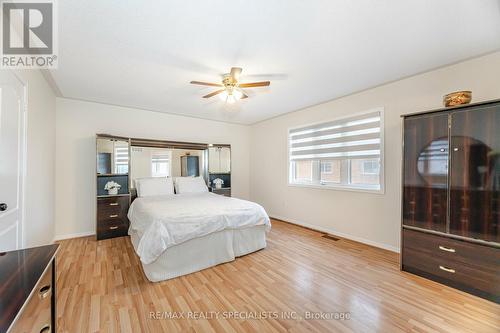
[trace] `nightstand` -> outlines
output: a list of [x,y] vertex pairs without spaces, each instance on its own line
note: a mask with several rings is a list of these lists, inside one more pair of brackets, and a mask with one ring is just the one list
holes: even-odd
[[130,195],[126,194],[125,195],[105,196],[97,196],[97,209],[96,230],[97,240],[105,239],[124,236],[128,235],[129,222],[127,215],[130,199]]
[[223,188],[211,188],[211,190],[213,193],[229,197],[231,197],[231,189],[230,187],[227,187]]

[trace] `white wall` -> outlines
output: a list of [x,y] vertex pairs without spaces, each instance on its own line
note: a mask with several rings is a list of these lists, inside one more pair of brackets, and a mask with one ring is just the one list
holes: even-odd
[[[251,199],[262,204],[268,212],[272,216],[392,250],[397,250],[399,246],[400,222],[400,200],[401,122],[400,115],[441,107],[442,96],[449,92],[459,90],[473,90],[473,102],[500,98],[500,52],[492,54],[399,81],[291,113],[253,125],[251,129],[251,165],[250,169]],[[291,187],[287,186],[287,132],[288,128],[349,115],[371,109],[377,107],[385,107],[385,194],[378,194],[319,189]],[[343,80],[332,75],[332,79]]]
[[50,243],[54,240],[55,224],[54,214],[55,180],[55,128],[56,98],[52,89],[38,70],[19,70],[14,72],[26,83],[28,94],[27,104],[28,108],[27,123],[27,145],[25,191],[25,212],[24,221],[25,247],[31,247]]
[[232,192],[235,197],[249,198],[249,143],[250,131],[249,127],[174,115],[61,98],[57,98],[56,131],[56,239],[67,236],[90,234],[95,232],[95,133],[103,133],[131,137],[207,143],[224,143],[231,144],[232,152]]

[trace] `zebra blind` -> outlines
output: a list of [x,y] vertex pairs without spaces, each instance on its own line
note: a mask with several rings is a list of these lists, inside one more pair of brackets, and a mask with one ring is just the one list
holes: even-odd
[[170,159],[171,161],[171,152],[169,151],[165,152],[163,151],[153,152],[151,159],[152,175],[154,177],[166,177],[171,176]]
[[128,146],[116,145],[115,143],[115,173],[128,173],[128,165],[129,161],[128,150]]
[[354,159],[379,158],[381,154],[381,112],[377,111],[361,115],[304,127],[289,130],[290,161],[305,160],[328,159]]
[[170,155],[167,153],[158,153],[152,155],[152,163],[168,163],[170,158]]

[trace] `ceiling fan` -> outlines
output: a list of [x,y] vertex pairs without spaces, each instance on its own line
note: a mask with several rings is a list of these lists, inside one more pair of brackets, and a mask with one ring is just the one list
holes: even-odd
[[202,97],[205,98],[209,98],[218,95],[220,96],[220,98],[228,103],[234,103],[236,100],[249,98],[241,88],[250,88],[268,86],[270,85],[270,81],[255,82],[249,83],[239,83],[239,77],[242,71],[242,68],[236,67],[232,67],[230,73],[222,75],[222,83],[212,83],[196,81],[192,81],[189,83],[200,85],[217,87],[221,87],[222,89],[217,90]]

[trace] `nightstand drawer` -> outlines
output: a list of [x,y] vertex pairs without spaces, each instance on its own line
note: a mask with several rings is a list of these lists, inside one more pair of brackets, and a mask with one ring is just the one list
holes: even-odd
[[119,196],[121,197],[116,197],[98,198],[97,203],[97,216],[99,220],[103,219],[107,219],[113,216],[117,215],[120,217],[126,216],[128,211],[129,203],[129,196]]
[[114,223],[106,223],[100,224],[97,228],[97,239],[100,240],[110,238],[125,236],[128,234],[128,223],[121,223],[123,221],[119,221],[120,223],[112,224]]
[[212,188],[212,192],[216,194],[222,195],[224,196],[231,197],[231,189],[229,188],[219,188],[221,189]]

